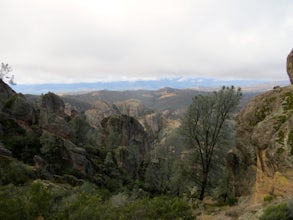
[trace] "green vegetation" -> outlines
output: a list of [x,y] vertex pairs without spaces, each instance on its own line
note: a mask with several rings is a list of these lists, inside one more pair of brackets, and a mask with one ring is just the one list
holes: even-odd
[[274,118],[276,122],[275,123],[274,129],[276,130],[276,131],[280,129],[281,126],[285,123],[287,119],[287,115],[283,114],[282,115],[276,116]]
[[263,199],[265,203],[269,203],[275,199],[275,196],[271,195],[266,195],[266,197],[265,195]]
[[293,131],[292,129],[289,133],[288,138],[288,144],[290,148],[290,155],[293,156]]
[[260,218],[260,220],[292,220],[293,218],[293,206],[292,202],[288,202],[290,203],[282,203],[277,205],[271,206],[265,209],[264,213]]
[[198,185],[200,189],[199,199],[203,200],[205,192],[209,184],[209,177],[213,162],[218,156],[216,152],[220,152],[222,140],[227,138],[227,131],[225,134],[225,129],[228,128],[227,121],[236,109],[242,95],[241,91],[232,86],[233,87],[224,87],[219,91],[205,96],[201,95],[195,96],[192,103],[187,110],[182,122],[182,133],[186,138],[187,142],[195,151],[198,170]]
[[292,92],[288,92],[283,95],[282,96],[282,104],[283,108],[285,111],[289,110],[293,110],[293,96]]
[[268,115],[271,113],[271,109],[270,105],[266,102],[265,102],[266,104],[262,106],[257,108],[255,114],[256,117],[258,122],[263,121],[266,117]]
[[94,185],[88,182],[78,187],[73,188],[69,188],[65,185],[55,185],[42,181],[35,181],[30,186],[18,187],[11,185],[5,186],[1,186],[0,191],[0,219],[90,219],[119,219],[123,220],[134,219],[195,219],[192,215],[190,207],[181,198],[166,196],[159,196],[151,198],[142,198],[132,199],[135,194],[120,193],[109,197],[109,193],[98,188]]

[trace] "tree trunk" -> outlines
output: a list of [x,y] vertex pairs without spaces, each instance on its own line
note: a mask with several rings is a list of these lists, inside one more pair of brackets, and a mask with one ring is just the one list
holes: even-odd
[[203,200],[204,198],[205,191],[207,184],[208,174],[209,173],[205,172],[203,174],[203,180],[201,184],[201,190],[199,198],[199,200]]

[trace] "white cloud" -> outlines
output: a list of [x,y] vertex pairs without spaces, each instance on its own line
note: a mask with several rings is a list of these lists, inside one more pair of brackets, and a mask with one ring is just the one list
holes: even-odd
[[285,62],[287,54],[292,48],[293,24],[293,2],[289,0],[276,1],[272,0],[243,1],[233,0],[147,0],[106,0],[41,0],[1,0],[0,5],[1,10],[0,17],[0,61],[12,65],[17,83],[54,82],[96,81],[156,78],[163,77],[201,77],[270,79],[274,80],[286,79]]

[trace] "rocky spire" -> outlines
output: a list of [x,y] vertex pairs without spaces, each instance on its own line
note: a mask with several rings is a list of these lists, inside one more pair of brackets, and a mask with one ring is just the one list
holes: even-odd
[[289,77],[291,84],[293,84],[293,49],[292,49],[287,58],[287,73]]

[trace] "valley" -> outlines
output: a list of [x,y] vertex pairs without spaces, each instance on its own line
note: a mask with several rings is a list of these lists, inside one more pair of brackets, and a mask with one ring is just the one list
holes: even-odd
[[[272,198],[272,203],[284,201],[291,192],[293,182],[291,173],[292,153],[291,133],[292,107],[291,102],[292,86],[277,87],[263,94],[243,91],[242,99],[234,115],[238,115],[236,119],[229,122],[231,140],[222,143],[218,158],[212,166],[206,196],[203,201],[197,199],[199,194],[197,171],[195,153],[183,137],[181,127],[182,120],[194,96],[209,96],[212,92],[187,89],[175,89],[167,87],[158,90],[114,91],[103,90],[80,94],[66,94],[59,96],[51,92],[39,96],[33,95],[24,95],[17,93],[0,80],[1,122],[0,170],[1,190],[1,206],[0,215],[8,219],[14,219],[26,212],[26,219],[36,218],[55,219],[80,219],[90,214],[90,219],[131,219],[135,216],[140,219],[155,219],[159,217],[165,219],[179,218],[184,219],[211,219],[215,218],[234,219],[256,219],[262,215],[264,208],[270,204],[265,198]],[[20,212],[15,212],[15,204],[20,202]],[[22,203],[25,197],[30,207]],[[40,203],[38,208],[34,208],[35,201]],[[157,206],[162,206],[165,217]],[[88,207],[88,211],[82,212],[83,207]],[[82,203],[78,209],[73,208]],[[13,195],[18,191],[18,196]]]

